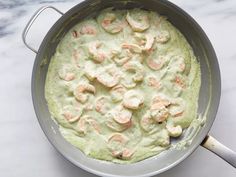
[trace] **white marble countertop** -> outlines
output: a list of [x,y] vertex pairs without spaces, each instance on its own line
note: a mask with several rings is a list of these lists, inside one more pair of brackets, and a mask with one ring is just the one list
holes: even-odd
[[[31,97],[31,75],[35,54],[26,48],[23,44],[21,39],[21,35],[23,28],[35,10],[44,5],[50,4],[60,9],[65,12],[80,1],[48,0],[39,0],[35,1],[31,0],[0,0],[0,56],[1,60],[0,71],[0,111],[0,177],[17,177],[21,176],[28,177],[50,177],[54,176],[61,177],[65,176],[68,177],[95,177],[95,175],[90,174],[73,165],[62,157],[50,144],[43,133],[38,123],[33,109]],[[236,36],[236,0],[171,0],[193,16],[206,32],[212,43],[217,53],[220,65],[222,78],[222,94],[221,101],[217,117],[210,133],[224,144],[235,150],[236,150],[236,112],[236,52],[235,48]],[[201,147],[199,147],[192,155],[183,162],[174,168],[160,175],[160,177],[181,177],[185,176],[198,177],[219,177],[223,176],[232,177],[236,177],[236,170],[218,157]],[[29,39],[36,48],[51,25],[59,17],[51,10],[41,16],[32,29]]]

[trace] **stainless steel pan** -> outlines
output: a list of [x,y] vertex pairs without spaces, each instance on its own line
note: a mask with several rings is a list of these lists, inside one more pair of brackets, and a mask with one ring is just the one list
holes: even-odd
[[[40,8],[33,16],[28,23],[22,35],[24,43],[29,48],[37,54],[33,68],[32,79],[32,94],[35,111],[39,122],[45,134],[54,147],[66,158],[76,165],[88,171],[98,175],[111,177],[116,176],[136,176],[149,176],[161,173],[173,167],[182,161],[187,157],[200,145],[215,153],[236,168],[236,153],[221,144],[212,137],[207,135],[214,121],[220,100],[221,86],[220,72],[218,62],[213,48],[208,38],[199,25],[185,12],[174,4],[164,0],[87,0],[77,5],[64,14],[55,8],[50,6]],[[182,150],[171,149],[166,151],[155,157],[150,158],[134,164],[126,165],[120,165],[101,161],[89,158],[77,149],[64,140],[59,131],[57,125],[51,118],[44,95],[44,88],[47,71],[51,56],[53,55],[58,44],[63,36],[70,28],[81,20],[88,16],[95,16],[97,12],[109,7],[114,7],[119,9],[142,8],[155,11],[168,17],[169,21],[179,29],[184,35],[192,47],[196,56],[200,63],[201,67],[201,79],[202,83],[200,93],[198,113],[205,114],[207,118],[205,124],[193,139],[192,143],[186,148]],[[27,44],[26,39],[27,33],[37,16],[47,8],[51,8],[62,15],[49,31],[37,51]]]

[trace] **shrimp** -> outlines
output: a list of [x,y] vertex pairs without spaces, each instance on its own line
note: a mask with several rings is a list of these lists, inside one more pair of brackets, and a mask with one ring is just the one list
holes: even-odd
[[170,61],[168,65],[171,70],[177,73],[180,72],[178,73],[182,73],[184,72],[186,67],[185,62],[185,61],[184,57],[177,55],[179,56],[175,56],[171,57]]
[[79,102],[84,103],[88,100],[88,95],[85,94],[85,92],[89,92],[95,94],[96,89],[95,88],[93,85],[86,83],[81,83],[75,88],[74,93],[73,91],[75,97]]
[[84,105],[84,111],[92,111],[94,109],[94,105],[90,103],[88,103]]
[[87,120],[88,116],[82,116],[79,120],[76,126],[75,130],[81,134],[85,135],[87,132],[87,123],[86,118]]
[[83,112],[83,108],[81,107],[77,107],[70,105],[68,105],[64,107],[63,108],[62,114],[69,123],[71,123],[75,122],[79,120]]
[[174,117],[178,117],[182,115],[184,113],[186,105],[185,101],[181,98],[176,98],[175,100],[174,98],[171,102],[171,105],[169,107],[169,111],[170,115]]
[[110,92],[112,101],[114,102],[118,102],[122,100],[123,98],[124,93],[126,92],[126,88],[122,85],[118,85],[114,87],[113,87]]
[[155,124],[155,123],[150,114],[150,111],[147,111],[145,115],[144,113],[144,115],[141,119],[140,121],[140,125],[142,129],[148,132],[150,131],[154,128]]
[[132,57],[133,56],[131,52],[129,51],[131,50],[123,49],[122,51],[112,50],[111,52],[111,56],[113,57],[111,57],[115,62],[117,65],[121,66],[128,62]]
[[127,13],[126,18],[127,21],[131,27],[133,31],[142,32],[148,29],[150,26],[148,14],[144,11],[137,10],[133,10],[133,11]]
[[75,70],[72,65],[68,64],[66,64],[62,66],[63,67],[59,69],[58,74],[60,78],[66,81],[70,81],[75,79]]
[[139,92],[134,90],[130,90],[124,94],[123,105],[125,107],[129,109],[137,109],[142,105],[144,101],[144,96]]
[[143,67],[140,63],[135,61],[131,61],[131,62],[125,64],[123,67],[125,70],[126,71],[130,72],[134,72],[134,74],[132,78],[133,81],[135,82],[139,82],[143,80],[145,75],[145,72]]
[[129,138],[122,134],[118,133],[115,133],[111,135],[108,140],[108,146],[111,151],[112,155],[113,156],[122,159],[130,159],[134,153],[135,151],[135,150],[125,147],[129,140]]
[[85,35],[96,35],[97,32],[95,26],[87,24],[83,26],[82,26],[80,30],[80,34]]
[[85,115],[81,117],[78,122],[75,128],[76,131],[81,134],[86,135],[87,132],[90,131],[94,131],[94,129],[96,133],[101,133],[101,129],[97,121],[93,119],[90,115]]
[[90,43],[88,47],[88,50],[89,54],[93,60],[99,63],[101,63],[105,60],[106,56],[106,54],[100,51],[99,52],[99,48],[103,45],[102,44],[100,41],[96,41],[91,43]]
[[182,127],[180,125],[174,126],[169,126],[167,125],[166,127],[168,131],[170,136],[173,137],[177,137],[181,135],[182,133]]
[[111,129],[118,132],[121,132],[127,129],[132,126],[132,121],[131,116],[132,118],[132,113],[128,110],[127,110],[121,106],[119,106],[110,111],[105,114],[106,121],[105,122],[106,126]]
[[122,150],[116,150],[112,151],[112,156],[113,156],[120,159],[126,159],[126,160],[131,158],[135,151],[131,149],[125,148]]
[[89,119],[87,119],[88,124],[98,133],[100,134],[101,133],[101,129],[97,121],[91,118]]
[[160,31],[157,35],[156,37],[156,41],[159,43],[164,43],[168,42],[169,39],[170,41],[170,33],[168,31],[164,30],[162,31]]
[[100,83],[106,87],[110,88],[113,87],[119,83],[120,79],[120,74],[117,68],[112,64],[110,65],[106,66],[108,67],[103,68],[98,72],[96,77],[99,83]]
[[166,95],[162,94],[157,94],[159,95],[154,96],[152,100],[153,105],[154,104],[157,103],[160,103],[167,107],[171,104],[170,97],[169,99]]
[[111,107],[110,103],[109,105],[109,101],[108,97],[104,96],[102,96],[98,98],[95,103],[95,110],[101,114],[104,115]]
[[161,87],[162,85],[160,81],[155,78],[157,77],[153,76],[148,76],[147,79],[147,85],[156,89],[162,88]]
[[122,20],[117,19],[116,15],[114,13],[108,12],[107,12],[102,20],[101,25],[106,32],[113,34],[117,33],[121,31],[122,31],[123,27],[123,25],[121,21]]
[[120,133],[115,133],[113,134],[112,134],[108,140],[108,146],[111,151],[112,155],[113,156],[119,158],[123,158],[123,154],[124,150],[128,152],[125,152],[125,156],[128,156],[126,155],[131,154],[124,148],[126,144],[129,140],[126,136]]
[[131,128],[132,123],[131,119],[130,122],[126,123],[128,124],[122,125],[113,120],[113,117],[112,119],[108,119],[105,123],[107,127],[114,131],[121,132],[129,128],[130,126]]
[[174,123],[173,122],[168,120],[166,125],[166,129],[168,130],[170,136],[173,137],[179,137],[182,133],[182,127],[180,125],[174,126]]
[[111,135],[108,140],[109,143],[116,142],[120,142],[118,143],[124,144],[129,140],[128,137],[127,137],[124,135],[120,133],[115,133]]
[[160,123],[164,121],[168,118],[169,114],[168,110],[165,105],[161,102],[156,103],[152,104],[150,110],[151,116],[156,122]]
[[145,51],[150,51],[152,49],[155,39],[155,37],[153,35],[149,34],[145,34],[135,33],[135,36],[138,40],[140,44],[141,46],[142,44],[142,50]]
[[154,43],[155,38],[153,38],[155,37],[149,34],[147,34],[145,35],[146,41],[146,42],[143,50],[148,51],[151,49]]
[[154,96],[152,100],[152,104],[150,109],[151,115],[154,120],[159,123],[165,121],[168,117],[169,116],[169,112],[168,108],[171,103],[169,99],[166,95],[162,94],[157,94],[159,95]]
[[128,49],[132,52],[134,53],[141,54],[142,53],[142,49],[139,45],[135,44],[124,43],[120,46],[124,49]]
[[136,87],[136,83],[129,79],[129,81],[127,78],[123,77],[122,78],[121,84],[126,88],[130,89]]
[[180,88],[185,89],[186,87],[186,81],[184,77],[185,76],[180,75],[176,75],[174,79],[175,84],[179,86]]
[[93,62],[89,61],[88,60],[85,64],[84,68],[85,76],[91,81],[93,81],[96,77],[96,73],[97,75],[96,70],[96,66]]
[[76,65],[76,66],[80,68],[79,62],[80,58],[80,53],[78,52],[79,51],[74,49],[72,53],[72,57],[74,62]]
[[136,151],[131,149],[125,148],[124,147],[121,158],[124,159],[130,159],[134,153]]
[[160,70],[166,63],[167,62],[167,58],[164,56],[160,56],[155,59],[148,58],[147,61],[146,61],[149,68],[156,71],[156,70]]
[[145,75],[145,72],[143,67],[139,62],[135,61],[131,61],[131,62],[125,64],[123,67],[125,70],[125,71],[133,73],[134,72],[133,76],[132,77],[132,81],[131,83],[127,83],[127,78],[124,78],[123,85],[128,88],[132,88],[135,87],[137,82],[141,82],[143,79]]
[[114,120],[118,123],[122,125],[126,125],[130,123],[132,116],[132,112],[131,112],[123,107],[124,106],[119,106],[117,107],[113,110],[111,114],[112,114]]
[[75,65],[78,67],[76,68],[81,68],[82,63],[80,62],[87,59],[87,55],[84,49],[82,48],[76,48],[78,49],[74,49],[72,52],[72,59],[73,65]]

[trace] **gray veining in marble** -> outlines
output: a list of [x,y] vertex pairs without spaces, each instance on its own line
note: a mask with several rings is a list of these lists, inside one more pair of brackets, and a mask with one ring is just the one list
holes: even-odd
[[[31,75],[35,54],[26,48],[23,44],[21,38],[21,33],[25,25],[35,10],[44,5],[52,5],[65,12],[80,1],[50,0],[0,0],[0,84],[0,172],[0,177],[17,177],[21,176],[28,177],[50,177],[54,176],[59,177],[95,177],[95,175],[90,174],[76,167],[62,157],[49,143],[40,128],[35,116],[32,104],[30,86]],[[212,42],[218,56],[222,75],[222,96],[220,105],[216,120],[212,128],[210,133],[223,143],[236,151],[236,82],[236,0],[170,0],[185,10],[195,18],[205,31]],[[161,177],[182,177],[186,176],[197,177],[222,177],[220,176],[232,177],[236,177],[236,170],[213,154],[204,149],[199,147],[191,156],[178,166],[158,176]],[[49,10],[39,18],[32,29],[28,40],[36,49],[44,35],[59,15],[54,12]]]

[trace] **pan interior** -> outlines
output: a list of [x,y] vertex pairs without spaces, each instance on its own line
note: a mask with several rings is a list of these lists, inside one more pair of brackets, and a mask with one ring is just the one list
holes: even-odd
[[[73,8],[60,18],[50,30],[44,39],[40,47],[34,66],[32,80],[32,93],[35,110],[37,116],[40,124],[43,130],[50,141],[56,148],[61,153],[68,159],[75,164],[91,172],[104,176],[145,176],[160,173],[172,167],[180,162],[190,154],[201,142],[208,132],[214,120],[216,112],[218,107],[220,94],[220,76],[218,62],[210,42],[205,34],[195,21],[179,8],[172,4],[166,1],[154,0],[147,1],[143,0],[130,0],[126,1],[118,0],[87,0]],[[44,88],[48,65],[57,45],[70,28],[76,24],[81,20],[89,16],[94,16],[103,9],[108,8],[109,7],[114,7],[118,9],[142,8],[148,10],[156,11],[160,14],[166,16],[171,23],[178,28],[188,41],[192,47],[201,67],[201,83],[198,113],[206,116],[206,121],[204,125],[195,136],[191,144],[184,149],[180,150],[175,149],[171,149],[160,154],[158,156],[147,159],[140,162],[128,165],[120,165],[101,161],[89,158],[66,141],[61,135],[55,122],[51,119],[44,96]]]

